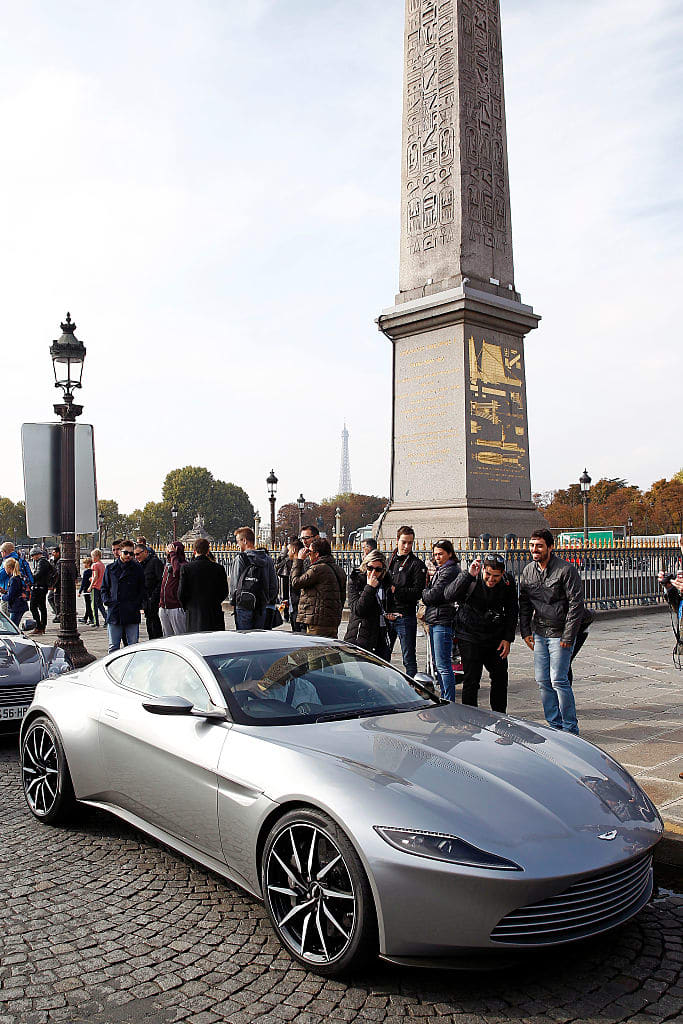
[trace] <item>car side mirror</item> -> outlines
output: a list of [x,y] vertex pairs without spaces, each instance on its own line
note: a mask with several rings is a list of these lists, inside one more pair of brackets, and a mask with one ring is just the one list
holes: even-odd
[[415,682],[419,684],[433,694],[436,694],[436,683],[433,677],[425,673],[417,673],[413,678]]
[[191,715],[194,707],[190,701],[180,696],[153,697],[143,701],[142,705],[145,710],[153,714],[162,715]]
[[228,718],[226,712],[219,708],[214,706],[207,710],[203,710],[194,706],[191,701],[179,696],[150,697],[142,703],[143,708],[150,713],[159,715],[190,716],[214,720],[223,721]]

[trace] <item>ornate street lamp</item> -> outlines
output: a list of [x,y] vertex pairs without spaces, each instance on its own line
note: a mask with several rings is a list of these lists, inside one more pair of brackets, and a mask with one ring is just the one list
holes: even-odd
[[176,505],[174,504],[171,509],[172,522],[173,530],[173,541],[175,542],[177,539],[177,525],[178,509]]
[[298,510],[298,534],[301,535],[302,525],[302,519],[303,513],[305,506],[305,498],[301,492],[296,502]]
[[266,481],[268,488],[270,507],[270,544],[272,550],[275,546],[275,505],[278,479],[275,474],[272,468]]
[[65,651],[76,669],[96,660],[84,647],[77,628],[76,601],[76,589],[75,486],[75,463],[74,450],[75,420],[82,412],[82,406],[74,404],[74,391],[82,386],[81,381],[86,350],[83,344],[75,335],[76,326],[67,312],[66,321],[61,324],[62,335],[50,347],[56,387],[62,390],[63,401],[54,405],[54,412],[61,417],[60,462],[61,467],[60,484],[60,519],[62,532],[60,538],[60,594],[58,643]]
[[588,506],[590,499],[590,492],[591,478],[585,468],[583,473],[579,480],[581,492],[581,497],[583,505],[583,523],[584,543],[587,544],[589,539],[588,516]]

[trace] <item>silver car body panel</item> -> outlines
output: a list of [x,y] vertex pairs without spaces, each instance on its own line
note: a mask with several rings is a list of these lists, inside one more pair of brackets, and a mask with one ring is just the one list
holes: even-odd
[[[565,892],[574,883],[645,855],[659,840],[663,825],[652,803],[621,766],[604,752],[577,737],[487,711],[454,704],[361,719],[278,726],[254,726],[182,716],[159,717],[142,709],[142,697],[116,683],[106,670],[110,657],[80,671],[39,685],[30,715],[43,710],[60,730],[78,799],[109,810],[260,896],[258,844],[272,815],[285,807],[305,804],[325,810],[347,833],[365,866],[377,906],[381,954],[395,958],[441,959],[464,949],[496,949],[490,933],[508,913]],[[389,845],[376,831],[377,826],[446,833],[517,863],[521,872],[472,868],[408,854]],[[197,669],[215,705],[227,707],[214,676],[201,655],[244,649],[245,644],[297,648],[317,640],[289,634],[222,634],[177,637],[144,645],[181,653]],[[601,834],[617,831],[614,841],[600,841]],[[638,911],[649,892],[627,916]]]

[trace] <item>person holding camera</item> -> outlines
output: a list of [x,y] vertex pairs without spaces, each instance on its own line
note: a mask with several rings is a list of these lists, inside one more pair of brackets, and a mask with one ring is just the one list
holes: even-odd
[[491,553],[472,562],[468,571],[462,573],[445,588],[445,598],[458,604],[454,626],[454,631],[463,666],[462,704],[478,707],[478,694],[483,668],[487,669],[490,679],[490,706],[493,711],[505,713],[507,708],[508,670],[508,657],[515,635],[518,618],[518,603],[515,583],[505,571],[505,561],[500,555]]
[[432,658],[442,696],[449,701],[455,701],[455,677],[452,664],[452,649],[454,610],[452,603],[445,596],[445,588],[457,579],[460,569],[451,540],[444,539],[436,542],[432,548],[432,561],[427,565],[429,581],[422,594],[422,600],[425,606],[424,622],[429,627],[429,636]]
[[343,569],[335,563],[329,541],[319,536],[312,536],[309,547],[302,547],[293,559],[290,577],[290,591],[298,595],[297,623],[304,627],[307,635],[337,638],[346,596],[346,575]]
[[366,556],[358,569],[353,570],[349,580],[348,597],[350,612],[349,622],[344,640],[375,654],[386,661],[390,661],[391,653],[389,633],[389,621],[395,618],[393,607],[392,578],[388,572],[385,555],[375,548]]
[[[683,609],[683,566],[675,573],[667,573],[663,570],[658,573],[658,581],[664,588],[667,601],[678,615],[679,621],[679,634]],[[683,535],[679,539],[679,545],[683,555]]]

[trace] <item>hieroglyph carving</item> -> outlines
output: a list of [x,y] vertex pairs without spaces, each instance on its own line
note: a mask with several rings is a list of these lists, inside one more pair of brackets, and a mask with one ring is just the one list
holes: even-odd
[[455,140],[454,131],[455,71],[454,0],[408,0],[406,47],[406,152],[407,222],[405,226],[410,254],[426,252],[448,245],[453,241]]
[[[459,263],[460,247],[453,229],[462,230],[464,248],[481,245],[507,253],[510,247],[499,0],[407,0],[404,136],[405,152],[404,244],[413,258],[426,253],[431,259],[447,248]],[[457,213],[462,202],[462,224]],[[459,77],[460,93],[456,88],[456,73]]]

